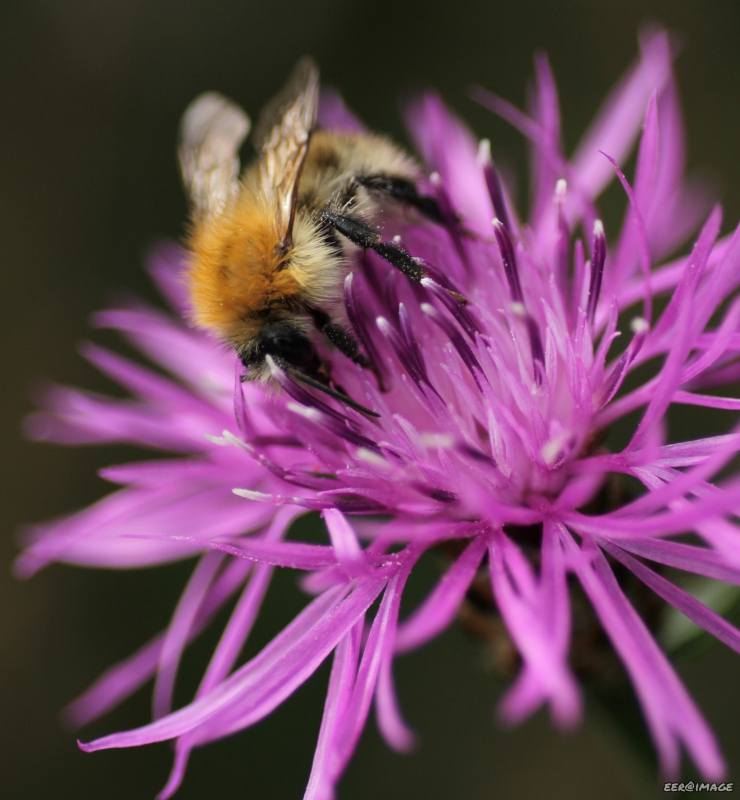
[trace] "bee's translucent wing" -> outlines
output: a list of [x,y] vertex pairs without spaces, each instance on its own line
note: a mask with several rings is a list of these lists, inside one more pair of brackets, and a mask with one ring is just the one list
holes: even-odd
[[319,74],[317,67],[311,58],[305,56],[297,64],[282,91],[264,109],[255,129],[254,142],[261,156],[260,166],[262,184],[266,197],[275,203],[279,236],[289,243],[295,210],[296,187],[308,146],[310,135],[315,123],[318,102]]
[[297,63],[281,91],[267,103],[261,112],[253,133],[253,141],[257,151],[263,151],[269,147],[273,136],[280,135],[280,131],[289,116],[297,113],[300,117],[293,126],[294,131],[302,130],[308,134],[314,125],[318,98],[319,74],[318,68],[311,57],[305,56]]
[[202,215],[218,213],[238,191],[239,162],[238,151],[250,129],[250,120],[241,107],[217,93],[206,93],[195,99],[187,108],[181,122],[178,153],[183,180],[196,212]]

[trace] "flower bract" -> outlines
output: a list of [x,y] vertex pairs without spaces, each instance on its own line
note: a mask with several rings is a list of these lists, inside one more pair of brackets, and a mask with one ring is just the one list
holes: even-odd
[[[423,264],[427,278],[415,285],[372,252],[355,252],[343,287],[347,316],[375,373],[324,347],[335,383],[377,418],[292,380],[274,363],[272,388],[244,382],[237,357],[189,325],[180,249],[165,246],[151,256],[151,272],[174,313],[134,304],[99,313],[95,323],[118,331],[162,370],[142,366],[93,344],[83,355],[132,394],[126,401],[57,386],[27,425],[33,438],[68,444],[127,442],[171,456],[109,468],[102,475],[122,487],[83,512],[31,529],[17,568],[25,576],[54,561],[108,568],[132,568],[197,556],[197,565],[166,630],[104,676],[71,706],[68,716],[79,725],[100,715],[154,677],[154,721],[83,745],[86,751],[176,740],[175,765],[162,799],[176,791],[192,749],[253,725],[282,703],[331,656],[331,676],[306,798],[332,798],[374,702],[381,735],[397,750],[409,750],[415,738],[402,716],[393,683],[393,659],[430,641],[454,621],[476,583],[487,586],[491,606],[518,655],[515,676],[500,702],[501,719],[516,723],[546,704],[556,725],[573,726],[581,718],[584,699],[572,657],[574,586],[578,588],[632,682],[666,776],[677,776],[684,749],[707,780],[720,780],[726,768],[712,733],[654,637],[654,625],[633,602],[627,587],[636,581],[730,647],[740,651],[739,631],[683,587],[682,573],[740,585],[740,479],[725,470],[740,449],[740,433],[731,424],[724,435],[688,440],[670,436],[666,415],[675,404],[736,412],[740,402],[723,391],[740,378],[740,233],[719,239],[721,214],[684,175],[684,135],[668,35],[656,30],[642,35],[640,57],[616,86],[571,157],[562,149],[557,92],[546,58],[538,56],[531,106],[526,113],[481,88],[473,96],[522,131],[532,152],[529,215],[522,219],[489,152],[433,92],[419,97],[408,107],[408,129],[431,174],[425,191],[437,199],[447,224],[389,215],[382,229]],[[257,655],[242,664],[238,659],[277,567],[298,570],[307,598],[304,610]],[[237,602],[191,703],[173,711],[172,693],[182,652],[234,596]],[[405,583],[420,558],[431,551],[444,552],[448,566],[424,601],[401,620],[398,613]],[[627,197],[624,220],[606,232],[596,201],[614,179]],[[320,511],[327,535],[323,545],[285,538],[295,518]],[[319,123],[328,129],[362,129],[335,94],[323,96]],[[629,431],[624,444],[611,448],[608,433],[617,424]],[[637,163],[630,181],[621,169],[634,151]]]

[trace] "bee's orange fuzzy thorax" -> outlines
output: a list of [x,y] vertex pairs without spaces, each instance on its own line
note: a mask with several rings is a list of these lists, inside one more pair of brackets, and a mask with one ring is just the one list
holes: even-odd
[[286,255],[276,229],[275,212],[257,199],[243,196],[215,219],[195,222],[189,238],[190,266],[188,273],[194,321],[198,326],[214,331],[220,338],[237,346],[256,335],[270,317],[278,315],[300,297],[301,289],[292,270],[286,268]]

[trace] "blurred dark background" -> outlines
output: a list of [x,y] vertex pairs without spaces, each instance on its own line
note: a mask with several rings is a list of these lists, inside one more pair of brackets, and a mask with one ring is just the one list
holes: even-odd
[[[636,32],[644,22],[659,21],[682,35],[683,52],[677,64],[688,125],[691,167],[708,175],[725,203],[729,225],[740,216],[740,52],[740,5],[732,0],[620,0],[523,0],[519,2],[299,0],[1,0],[0,5],[0,215],[2,366],[3,527],[0,574],[0,798],[152,798],[164,783],[171,762],[168,746],[84,755],[58,721],[59,710],[106,667],[129,653],[165,625],[192,565],[128,573],[108,573],[54,566],[25,584],[10,577],[17,527],[89,504],[107,490],[95,469],[138,455],[123,448],[65,449],[23,442],[19,421],[31,409],[30,388],[45,378],[115,392],[76,353],[76,343],[90,334],[86,317],[124,287],[155,300],[141,268],[142,256],[157,237],[179,237],[186,210],[174,159],[174,137],[182,110],[196,94],[212,87],[239,100],[253,114],[276,90],[299,55],[310,52],[319,60],[325,82],[336,85],[370,126],[404,140],[396,99],[409,86],[435,86],[480,136],[491,136],[496,156],[521,171],[525,150],[518,137],[465,97],[466,85],[477,81],[522,106],[536,48],[547,50],[559,81],[567,145],[571,150],[602,98],[637,52]],[[371,722],[341,787],[341,798],[624,798],[653,795],[653,789],[639,790],[620,740],[592,713],[579,731],[563,737],[542,714],[514,732],[501,731],[492,720],[498,688],[482,667],[477,650],[459,630],[451,630],[437,642],[399,662],[398,681],[403,708],[423,740],[420,751],[404,758],[385,749]],[[316,740],[327,674],[325,669],[271,718],[245,733],[195,753],[180,798],[293,798],[302,796]],[[734,778],[740,780],[740,687],[737,657],[721,647],[683,669],[685,680],[720,737]],[[259,638],[289,618],[301,604],[293,575],[285,573],[267,599],[273,616],[262,621]],[[147,720],[148,696],[143,693],[83,733],[86,739]],[[196,665],[215,642],[213,635],[199,644],[185,666],[184,687],[193,686]]]

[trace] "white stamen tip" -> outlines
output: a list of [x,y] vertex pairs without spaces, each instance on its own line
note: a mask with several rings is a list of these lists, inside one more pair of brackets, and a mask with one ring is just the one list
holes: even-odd
[[376,325],[385,336],[391,331],[391,327],[388,322],[384,317],[380,316],[376,318]]
[[394,244],[400,245],[398,244],[400,244],[402,240],[401,236],[397,234],[398,235],[394,235],[392,240]]
[[594,235],[600,237],[604,236],[604,227],[602,221],[598,218],[594,223],[593,232],[594,230]]
[[309,420],[317,420],[321,418],[321,412],[316,409],[292,402],[285,403],[287,409]]
[[268,502],[272,500],[272,496],[264,493],[245,489],[236,488],[232,490],[233,494],[251,500],[263,502]]
[[512,302],[510,305],[510,309],[513,314],[520,317],[526,317],[526,309],[523,303],[519,302]]
[[422,433],[420,437],[423,444],[429,447],[444,449],[451,449],[453,446],[455,441],[452,435],[447,434],[427,433]]
[[637,334],[646,333],[649,329],[649,324],[644,318],[640,317],[636,317],[631,320],[630,324],[630,328],[633,333]]
[[565,197],[567,193],[567,181],[564,179],[559,179],[556,184],[555,193],[556,199],[561,202]]
[[280,371],[276,363],[272,357],[268,353],[265,357],[265,361],[269,368],[272,376],[274,377],[278,375]]
[[221,446],[230,446],[231,442],[227,439],[225,437],[221,437],[208,434],[205,435],[206,440],[214,444]]
[[562,450],[562,441],[558,439],[548,441],[542,448],[541,453],[542,457],[546,465],[551,466],[557,459]]
[[383,457],[372,451],[366,448],[359,448],[356,452],[357,458],[371,465],[379,467],[383,467],[387,466],[387,462]]
[[441,184],[441,178],[438,172],[434,171],[429,177],[429,179],[432,184],[436,186],[440,184]]
[[477,154],[478,162],[483,165],[489,163],[491,160],[491,147],[490,140],[486,138],[480,140]]

